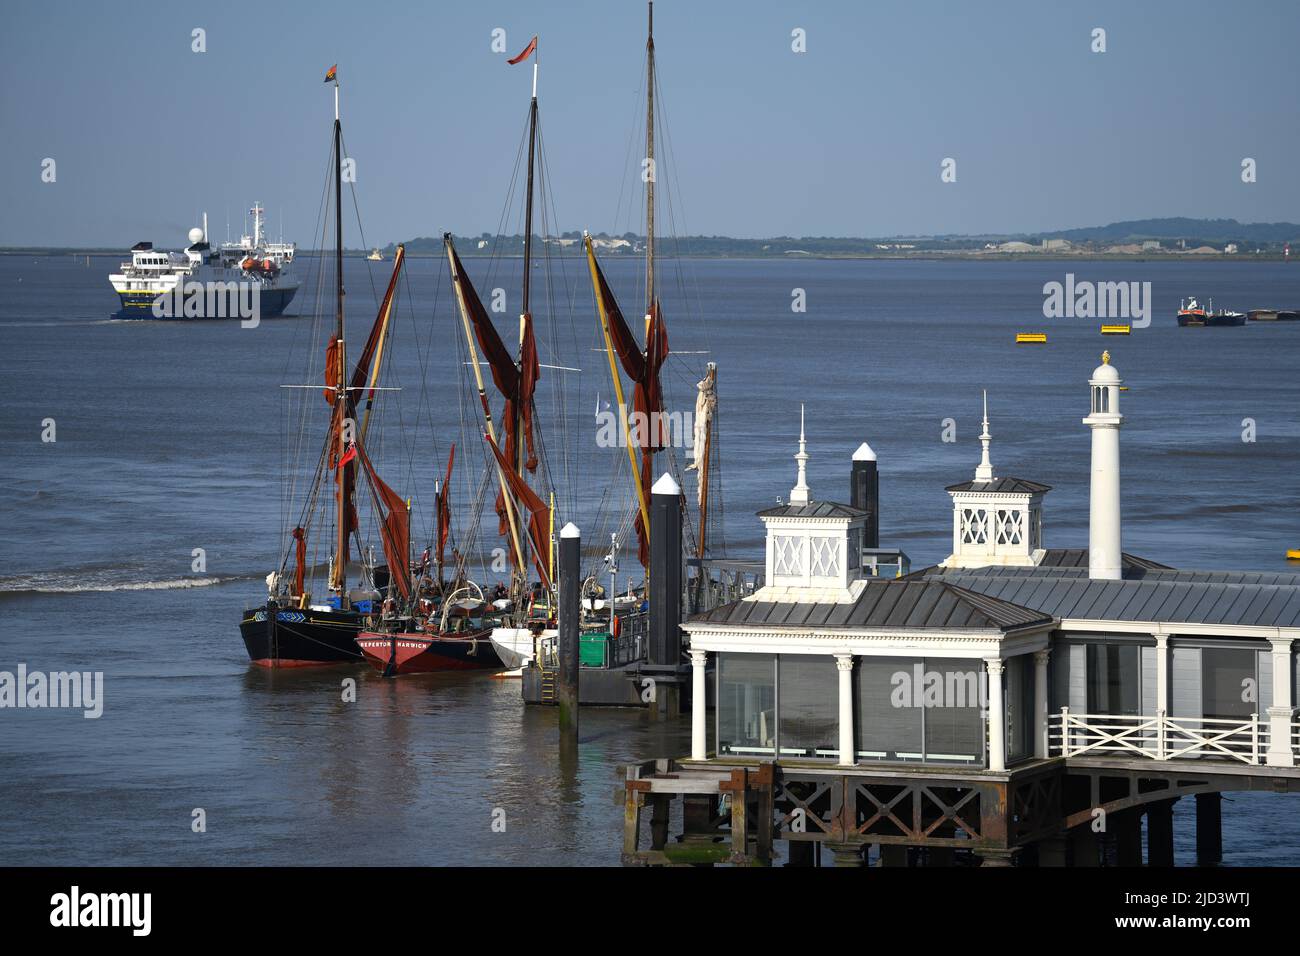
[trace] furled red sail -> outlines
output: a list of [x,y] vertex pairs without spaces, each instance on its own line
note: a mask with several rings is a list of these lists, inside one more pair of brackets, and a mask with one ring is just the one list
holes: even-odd
[[[667,331],[657,298],[653,303],[647,328],[645,351],[640,349],[623,316],[597,262],[595,268],[613,346],[623,368],[634,385],[633,406],[630,421],[632,440],[640,450],[640,479],[644,497],[648,503],[653,477],[653,454],[665,447],[666,439],[663,417],[663,396],[660,375],[669,353]],[[648,568],[649,561],[648,536],[638,509],[635,525],[638,537],[640,562]]]
[[[399,245],[395,254],[393,268],[389,283],[378,313],[360,357],[354,369],[350,384],[352,390],[350,397],[353,404],[359,403],[362,389],[365,383],[381,341],[386,332],[390,313],[404,259],[404,246]],[[373,391],[368,397],[373,398]]]
[[[453,279],[460,287],[463,299],[473,327],[478,345],[491,370],[493,381],[506,403],[504,413],[504,438],[505,472],[517,475],[520,431],[527,454],[525,466],[530,473],[536,470],[538,462],[534,449],[533,428],[533,400],[539,373],[539,364],[531,317],[524,313],[520,364],[516,364],[499,336],[453,248],[451,252],[454,270]],[[499,492],[496,503],[500,534],[508,534],[509,522],[503,496]]]
[[528,532],[532,545],[535,565],[545,586],[550,587],[550,576],[542,556],[549,554],[550,548],[549,536],[550,508],[527,484],[521,477],[508,468],[506,458],[489,436],[485,434],[484,438],[497,461],[512,491],[530,514],[528,525]]
[[327,403],[332,406],[335,404],[337,390],[339,383],[338,341],[332,338],[327,347],[324,374],[325,387],[323,391],[324,397]]
[[305,530],[300,526],[293,529],[292,536],[295,542],[295,574],[293,595],[298,596],[303,594],[305,577],[306,549]]
[[452,444],[449,456],[445,478],[437,494],[437,563],[440,573],[444,563],[445,548],[449,536],[450,526],[450,506],[449,501],[450,485],[455,454],[455,444]]
[[390,579],[396,585],[403,599],[409,599],[411,588],[409,562],[410,542],[410,521],[409,510],[404,499],[378,476],[364,449],[360,444],[355,444],[360,459],[381,507],[386,512],[380,526],[382,547],[389,567]]

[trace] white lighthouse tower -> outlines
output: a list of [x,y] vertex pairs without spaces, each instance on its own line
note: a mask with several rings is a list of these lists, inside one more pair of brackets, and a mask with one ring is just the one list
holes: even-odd
[[1089,543],[1089,578],[1119,580],[1122,576],[1119,434],[1123,419],[1119,411],[1119,396],[1121,380],[1106,351],[1102,355],[1102,364],[1095,369],[1090,380],[1091,414],[1082,420],[1092,432]]

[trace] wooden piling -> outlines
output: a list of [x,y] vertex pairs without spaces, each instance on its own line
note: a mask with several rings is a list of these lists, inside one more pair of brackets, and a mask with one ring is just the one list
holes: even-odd
[[580,627],[581,543],[579,528],[568,522],[560,532],[559,564],[559,596],[557,650],[559,663],[556,693],[561,738],[576,744],[579,724],[579,649]]
[[1196,832],[1197,864],[1202,865],[1217,865],[1222,862],[1221,793],[1211,792],[1196,794]]
[[1173,807],[1176,800],[1154,802],[1147,807],[1147,827],[1148,865],[1155,867],[1171,867],[1175,865],[1173,822]]

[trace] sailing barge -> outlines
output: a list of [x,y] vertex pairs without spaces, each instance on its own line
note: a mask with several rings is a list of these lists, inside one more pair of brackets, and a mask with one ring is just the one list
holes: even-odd
[[[277,571],[267,575],[268,596],[264,605],[245,611],[239,628],[250,659],[256,665],[277,668],[357,662],[362,656],[355,639],[362,628],[375,621],[392,592],[408,593],[409,514],[404,500],[378,477],[366,451],[366,439],[378,374],[404,252],[399,245],[387,292],[358,362],[349,376],[344,321],[342,206],[342,141],[337,70],[331,67],[325,80],[334,84],[333,166],[335,237],[335,328],[326,350],[324,385],[285,386],[322,392],[331,415],[313,479]],[[363,562],[362,579],[350,589],[347,570],[351,559],[351,541],[359,528],[356,503],[359,476],[370,491],[372,505],[381,522],[381,538],[388,565],[375,567]],[[308,542],[318,531],[332,549],[328,564],[327,595],[314,601],[307,566]],[[332,473],[333,507],[320,507],[330,496],[325,484]]]
[[[530,307],[535,158],[538,150],[537,37],[509,64],[513,65],[533,57],[533,79],[528,124],[528,153],[521,308],[517,357],[513,356],[495,327],[462,264],[450,233],[444,234],[444,245],[483,419],[483,439],[494,460],[499,491],[496,502],[500,534],[508,539],[512,570],[507,596],[490,605],[471,581],[445,599],[441,614],[420,615],[404,593],[405,613],[384,617],[379,626],[359,634],[358,644],[369,661],[386,676],[453,669],[505,669],[491,638],[494,630],[502,628],[514,633],[522,628],[554,629],[551,553],[552,508],[526,479],[540,465],[534,442],[534,399],[540,368]],[[480,363],[480,354],[504,403],[501,435],[497,430]],[[540,580],[534,588],[528,583],[530,565],[536,569]],[[439,531],[440,552],[445,532]],[[440,526],[446,517],[439,508]]]

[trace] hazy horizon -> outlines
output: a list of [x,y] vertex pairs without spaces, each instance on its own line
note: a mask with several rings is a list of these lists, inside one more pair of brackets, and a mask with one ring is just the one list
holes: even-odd
[[[740,238],[1030,234],[1156,217],[1230,218],[1245,222],[1300,221],[1300,186],[1288,169],[1300,146],[1294,115],[1291,41],[1300,26],[1300,5],[1264,2],[1237,10],[1206,2],[1050,8],[1022,0],[990,7],[947,2],[690,4],[661,0],[655,4],[656,48],[666,125],[659,133],[660,179],[673,204],[660,205],[660,231]],[[504,212],[526,117],[531,68],[504,63],[539,33],[541,126],[549,178],[548,231],[641,232],[639,150],[643,119],[645,4],[628,0],[615,4],[447,3],[369,7],[332,2],[261,9],[251,22],[245,9],[13,4],[0,46],[1,124],[8,147],[0,156],[0,246],[124,247],[142,239],[175,248],[207,210],[213,240],[239,234],[252,201],[264,203],[270,232],[311,247],[326,179],[333,105],[324,70],[338,62],[347,153],[355,161],[363,237],[349,208],[345,244],[360,248],[452,231],[462,235],[521,231],[519,201]],[[1257,182],[1243,184],[1240,165],[1247,156],[1257,163]],[[956,182],[941,182],[941,161],[956,159]],[[1094,28],[1105,29],[1106,53],[1092,53]],[[806,53],[791,51],[794,29],[806,30]],[[206,30],[206,52],[192,52],[194,28]],[[490,49],[496,28],[505,30],[505,55]],[[44,159],[56,160],[56,181],[42,182]]]

